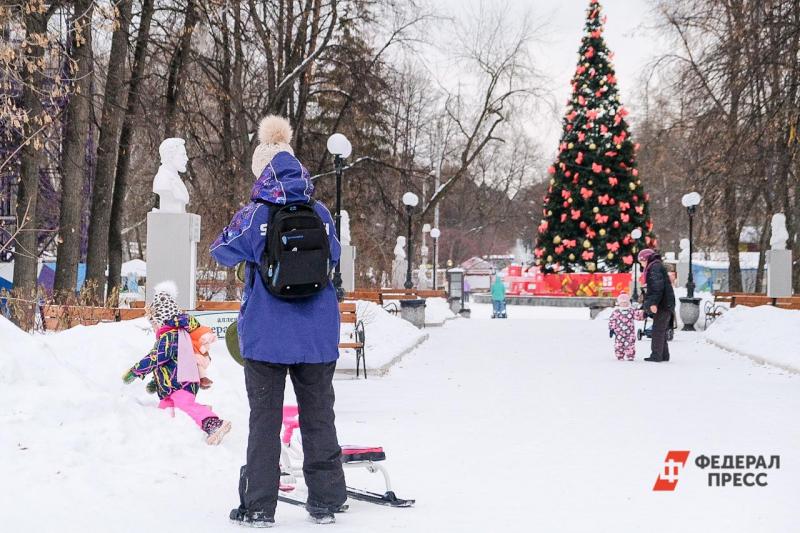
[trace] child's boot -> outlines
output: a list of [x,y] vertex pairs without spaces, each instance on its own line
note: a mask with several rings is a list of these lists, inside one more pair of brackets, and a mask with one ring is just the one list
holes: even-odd
[[225,435],[230,431],[231,425],[230,421],[225,421],[217,417],[208,417],[202,421],[202,429],[207,435],[206,442],[210,445],[217,445],[221,443]]

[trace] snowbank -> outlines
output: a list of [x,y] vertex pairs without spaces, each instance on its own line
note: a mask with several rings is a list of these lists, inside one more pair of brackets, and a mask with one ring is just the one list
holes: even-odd
[[721,348],[744,355],[758,362],[770,364],[788,370],[800,373],[800,345],[796,334],[800,331],[800,311],[783,310],[772,306],[749,307],[737,306],[718,318],[707,330],[706,339]]
[[[428,338],[428,334],[396,315],[391,314],[375,303],[364,301],[357,301],[357,317],[364,322],[366,346],[366,363],[368,370],[384,372],[404,355],[412,350]],[[356,365],[355,353],[351,350],[342,350],[336,371],[355,371]],[[352,342],[352,327],[343,324],[341,337],[344,342]]]
[[426,326],[442,326],[448,320],[456,318],[456,315],[452,312],[446,299],[442,298],[426,298],[426,314],[425,318]]

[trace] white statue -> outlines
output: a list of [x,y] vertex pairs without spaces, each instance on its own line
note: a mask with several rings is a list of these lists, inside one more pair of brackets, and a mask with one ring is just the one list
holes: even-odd
[[431,283],[428,275],[428,271],[426,266],[423,263],[418,270],[418,275],[417,288],[420,289],[425,290],[429,288]]
[[185,213],[189,198],[188,191],[179,174],[187,171],[188,157],[186,151],[184,138],[168,138],[163,141],[159,148],[161,163],[153,182],[153,192],[159,195],[160,202],[158,211],[164,213]]
[[395,260],[406,260],[405,244],[406,246],[406,238],[402,236],[398,236],[396,240],[396,245],[394,249]]
[[770,241],[771,249],[776,250],[785,250],[789,236],[786,226],[786,219],[784,213],[777,213],[772,217],[771,226],[771,236]]
[[341,221],[340,219],[341,228],[340,243],[344,246],[349,246],[351,241],[350,228],[350,224],[349,213],[345,210],[341,210]]
[[403,288],[406,280],[408,265],[405,249],[406,241],[406,237],[399,236],[397,238],[396,245],[394,249],[394,255],[395,257],[392,263],[392,288]]
[[679,245],[680,249],[679,258],[681,260],[688,260],[689,258],[690,250],[689,252],[690,247],[690,243],[689,239],[680,239]]

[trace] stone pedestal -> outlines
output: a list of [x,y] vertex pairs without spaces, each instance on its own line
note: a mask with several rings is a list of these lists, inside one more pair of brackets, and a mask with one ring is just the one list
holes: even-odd
[[678,263],[676,268],[677,278],[677,285],[680,287],[685,287],[688,281],[689,268],[689,264],[688,259],[680,259]]
[[340,268],[342,279],[342,288],[347,292],[353,292],[355,289],[355,270],[356,248],[349,245],[342,245],[341,250]]
[[424,299],[418,299],[414,300],[400,300],[401,314],[401,318],[409,322],[421,330],[425,325],[425,311],[426,305]]
[[792,296],[792,254],[791,250],[767,250],[767,257],[768,268],[767,275],[767,297],[774,298],[788,297]]
[[461,298],[449,298],[448,301],[449,306],[451,311],[455,314],[459,314],[462,309],[462,305]]
[[700,306],[701,298],[680,298],[680,307],[679,312],[681,320],[684,324],[683,331],[696,331],[694,326],[698,319],[700,314]]
[[151,302],[154,287],[160,282],[170,280],[176,283],[178,291],[177,303],[184,310],[194,309],[196,305],[196,283],[197,243],[200,239],[201,219],[199,215],[187,213],[173,213],[151,212],[147,214],[147,269],[146,300]]

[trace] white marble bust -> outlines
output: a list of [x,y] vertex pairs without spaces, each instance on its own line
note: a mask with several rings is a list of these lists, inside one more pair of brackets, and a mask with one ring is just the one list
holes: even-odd
[[187,171],[188,157],[186,151],[184,138],[168,138],[163,141],[159,148],[159,152],[161,163],[153,182],[153,192],[160,196],[160,205],[159,212],[170,213],[185,213],[189,198],[188,191],[179,174]]
[[772,250],[785,250],[789,236],[786,226],[786,219],[784,213],[777,213],[772,217],[771,226],[771,232],[770,245]]

